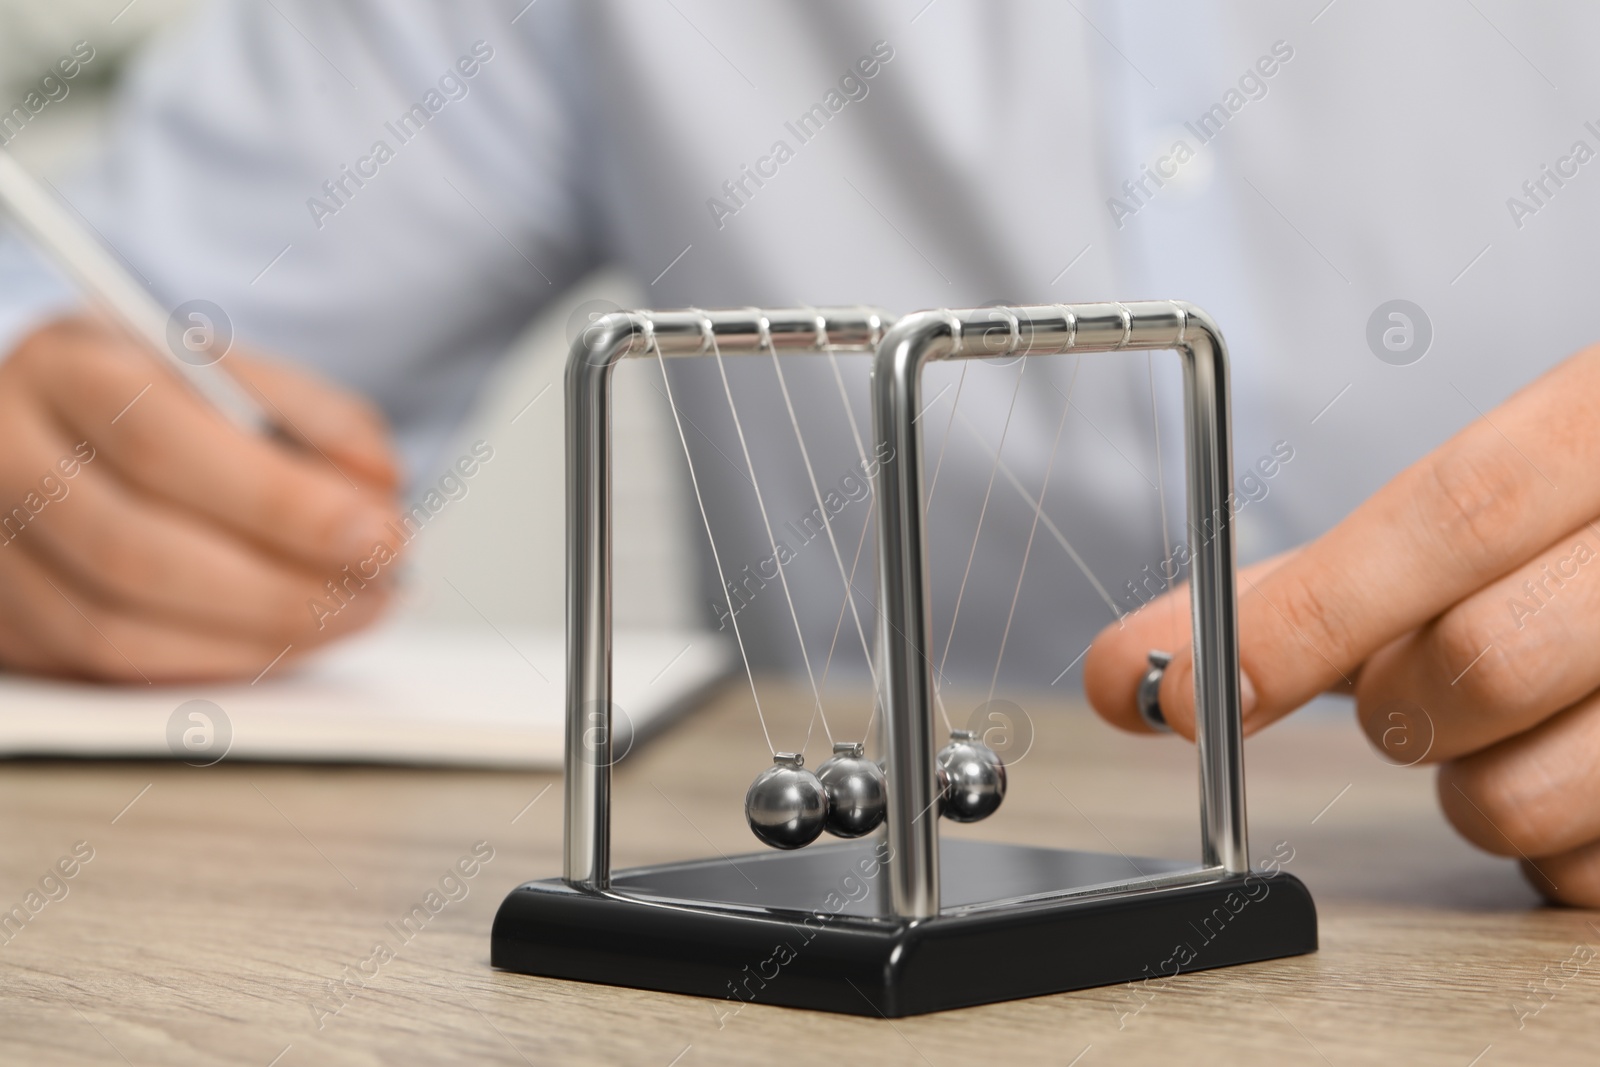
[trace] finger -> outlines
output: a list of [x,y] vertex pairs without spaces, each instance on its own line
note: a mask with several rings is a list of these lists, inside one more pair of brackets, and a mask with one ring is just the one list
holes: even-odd
[[385,418],[372,402],[304,369],[255,357],[230,354],[226,365],[262,403],[265,411],[328,463],[336,471],[386,493],[398,487],[400,466]]
[[[1600,435],[1594,434],[1589,406],[1571,400],[1600,393],[1599,346],[1572,357],[1396,477],[1290,562],[1258,582],[1247,582],[1239,603],[1240,666],[1258,697],[1245,722],[1248,730],[1278,719],[1336,683],[1352,684],[1357,667],[1373,652],[1535,556],[1563,534],[1600,511],[1600,482],[1591,474],[1600,462]],[[1193,716],[1186,652],[1169,667],[1161,692],[1162,708],[1177,719]]]
[[[162,684],[229,679],[254,679],[269,669],[280,670],[313,648],[312,644],[265,642],[241,638],[214,630],[189,628],[113,610],[50,575],[23,556],[0,551],[0,597],[6,621],[0,632],[7,668],[118,683]],[[27,619],[27,640],[14,640],[19,619]]]
[[69,588],[86,590],[96,599],[134,612],[163,614],[178,622],[212,624],[273,640],[303,628],[310,617],[303,600],[320,592],[310,575],[293,571],[216,528],[198,525],[179,514],[123,489],[98,466],[80,461],[71,444],[33,408],[23,404],[6,404],[4,414],[9,452],[0,480],[0,550],[29,556]]
[[1521,863],[1524,876],[1529,883],[1552,901],[1582,908],[1600,908],[1600,841],[1595,841],[1568,851]]
[[335,569],[368,553],[377,541],[396,549],[400,540],[388,527],[393,510],[380,495],[330,469],[324,461],[296,453],[264,438],[241,432],[173,376],[151,367],[148,356],[109,342],[84,347],[74,359],[45,364],[46,390],[56,414],[77,438],[87,439],[126,482],[311,567]]
[[1600,687],[1600,659],[1573,650],[1594,648],[1600,637],[1600,537],[1586,525],[1520,567],[1453,606],[1437,619],[1373,654],[1365,667],[1357,693],[1359,720],[1376,745],[1389,727],[1390,710],[1404,705],[1424,710],[1433,725],[1433,744],[1428,759],[1440,761],[1481,749],[1522,732]]
[[1491,853],[1519,858],[1531,865],[1543,892],[1557,900],[1576,901],[1568,892],[1596,892],[1600,882],[1569,886],[1544,867],[1542,857],[1567,854],[1600,839],[1600,778],[1592,771],[1600,754],[1600,697],[1591,697],[1522,734],[1441,766],[1438,778],[1439,801],[1449,821],[1469,841]]
[[[1100,715],[1113,725],[1134,732],[1155,732],[1137,711],[1137,692],[1140,682],[1149,669],[1148,654],[1154,650],[1177,652],[1188,648],[1191,642],[1190,588],[1186,582],[1151,600],[1102,631],[1095,639],[1083,662],[1085,695]],[[1293,556],[1298,548],[1242,568],[1238,588],[1245,589],[1245,580],[1258,581]],[[1166,714],[1169,725],[1178,733],[1192,737],[1192,710],[1179,709],[1180,715]],[[1163,697],[1163,713],[1168,711]]]
[[[10,535],[16,513],[3,518],[7,539],[0,544],[31,555],[103,604],[136,616],[149,616],[187,627],[218,627],[237,636],[270,642],[291,641],[314,644],[340,635],[363,622],[376,602],[349,613],[330,596],[325,583],[350,584],[344,596],[374,602],[391,587],[393,571],[368,566],[369,580],[350,572],[320,574],[294,565],[191,515],[128,491],[90,464],[70,480],[51,479],[57,491],[30,524]],[[329,603],[341,610],[328,614]]]

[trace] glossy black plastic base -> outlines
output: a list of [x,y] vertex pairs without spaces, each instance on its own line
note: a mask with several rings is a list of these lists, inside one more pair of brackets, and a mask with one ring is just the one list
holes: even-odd
[[[1171,876],[1188,866],[1165,861],[948,839],[941,846],[942,915],[916,923],[886,917],[882,844],[863,842],[619,872],[607,893],[579,892],[557,879],[525,883],[505,898],[493,924],[491,964],[529,974],[851,1014],[897,1017],[1312,952],[1317,946],[1315,907],[1302,882],[1287,873],[1232,876],[1197,884],[1039,900],[1018,899],[1140,878]],[[989,902],[1016,901],[996,909]]]

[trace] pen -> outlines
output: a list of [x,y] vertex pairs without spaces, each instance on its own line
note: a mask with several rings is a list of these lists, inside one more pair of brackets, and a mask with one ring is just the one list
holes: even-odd
[[[161,357],[181,375],[195,391],[241,428],[268,436],[279,434],[278,428],[233,375],[213,361],[199,366],[179,357],[169,344],[169,314],[64,207],[6,149],[0,149],[0,203],[37,248],[51,257],[91,297],[100,303],[133,338]],[[205,353],[204,345],[190,350]]]

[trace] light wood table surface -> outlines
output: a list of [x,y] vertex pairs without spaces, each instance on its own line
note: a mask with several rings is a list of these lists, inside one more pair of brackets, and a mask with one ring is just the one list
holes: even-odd
[[[1253,857],[1265,857],[1283,840],[1319,904],[1322,949],[1314,955],[1182,976],[1143,1002],[1124,988],[1097,989],[889,1022],[751,1005],[724,1019],[729,1003],[503,974],[488,968],[489,926],[500,899],[520,881],[559,873],[561,791],[555,775],[336,767],[23,762],[0,766],[0,910],[18,903],[81,840],[94,856],[0,951],[0,1062],[22,1063],[307,1065],[425,1063],[700,1065],[1192,1064],[1435,1064],[1453,1067],[1597,1062],[1600,1049],[1600,913],[1541,908],[1511,863],[1478,853],[1457,839],[1436,812],[1431,771],[1393,766],[1371,751],[1345,715],[1294,719],[1247,744]],[[1190,859],[1198,850],[1193,751],[1182,741],[1120,736],[1079,707],[1042,697],[1030,709],[1038,737],[1013,769],[1007,804],[987,823],[948,832],[1030,843]],[[733,688],[624,760],[617,773],[617,866],[754,850],[740,808],[744,789],[766,755],[744,691]],[[406,943],[391,928],[482,840],[494,856]],[[774,687],[764,702],[775,721],[803,721],[807,701]],[[327,989],[350,975],[338,1014]],[[400,946],[393,959],[373,961],[378,941]],[[840,725],[859,718],[860,706],[835,712]]]

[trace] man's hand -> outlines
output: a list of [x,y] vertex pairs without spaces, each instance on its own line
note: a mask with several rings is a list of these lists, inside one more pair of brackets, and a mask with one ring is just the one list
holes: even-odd
[[[1382,747],[1397,710],[1422,732],[1423,717],[1433,725],[1427,761],[1442,763],[1437,787],[1445,814],[1462,835],[1489,852],[1519,858],[1528,881],[1553,901],[1600,907],[1600,522],[1600,351],[1598,346],[1572,357],[1395,478],[1326,534],[1294,552],[1243,570],[1238,581],[1244,726],[1249,733],[1283,717],[1326,689],[1354,692],[1359,720],[1373,743]],[[1187,590],[1157,601],[1098,638],[1085,662],[1086,693],[1105,719],[1130,730],[1143,729],[1133,700],[1149,649],[1171,647],[1173,633],[1187,633]],[[1185,648],[1165,672],[1160,705],[1177,733],[1193,737],[1192,655]]]
[[[192,392],[171,370],[118,335],[85,320],[63,320],[34,331],[0,366],[0,665],[12,669],[126,682],[255,677],[292,645],[286,660],[371,622],[384,607],[392,566],[364,584],[346,579],[381,544],[398,549],[390,521],[397,468],[381,418],[368,404],[302,373],[230,354],[226,364],[305,447],[297,449],[242,432]],[[318,615],[308,606],[313,599],[338,610]]]

